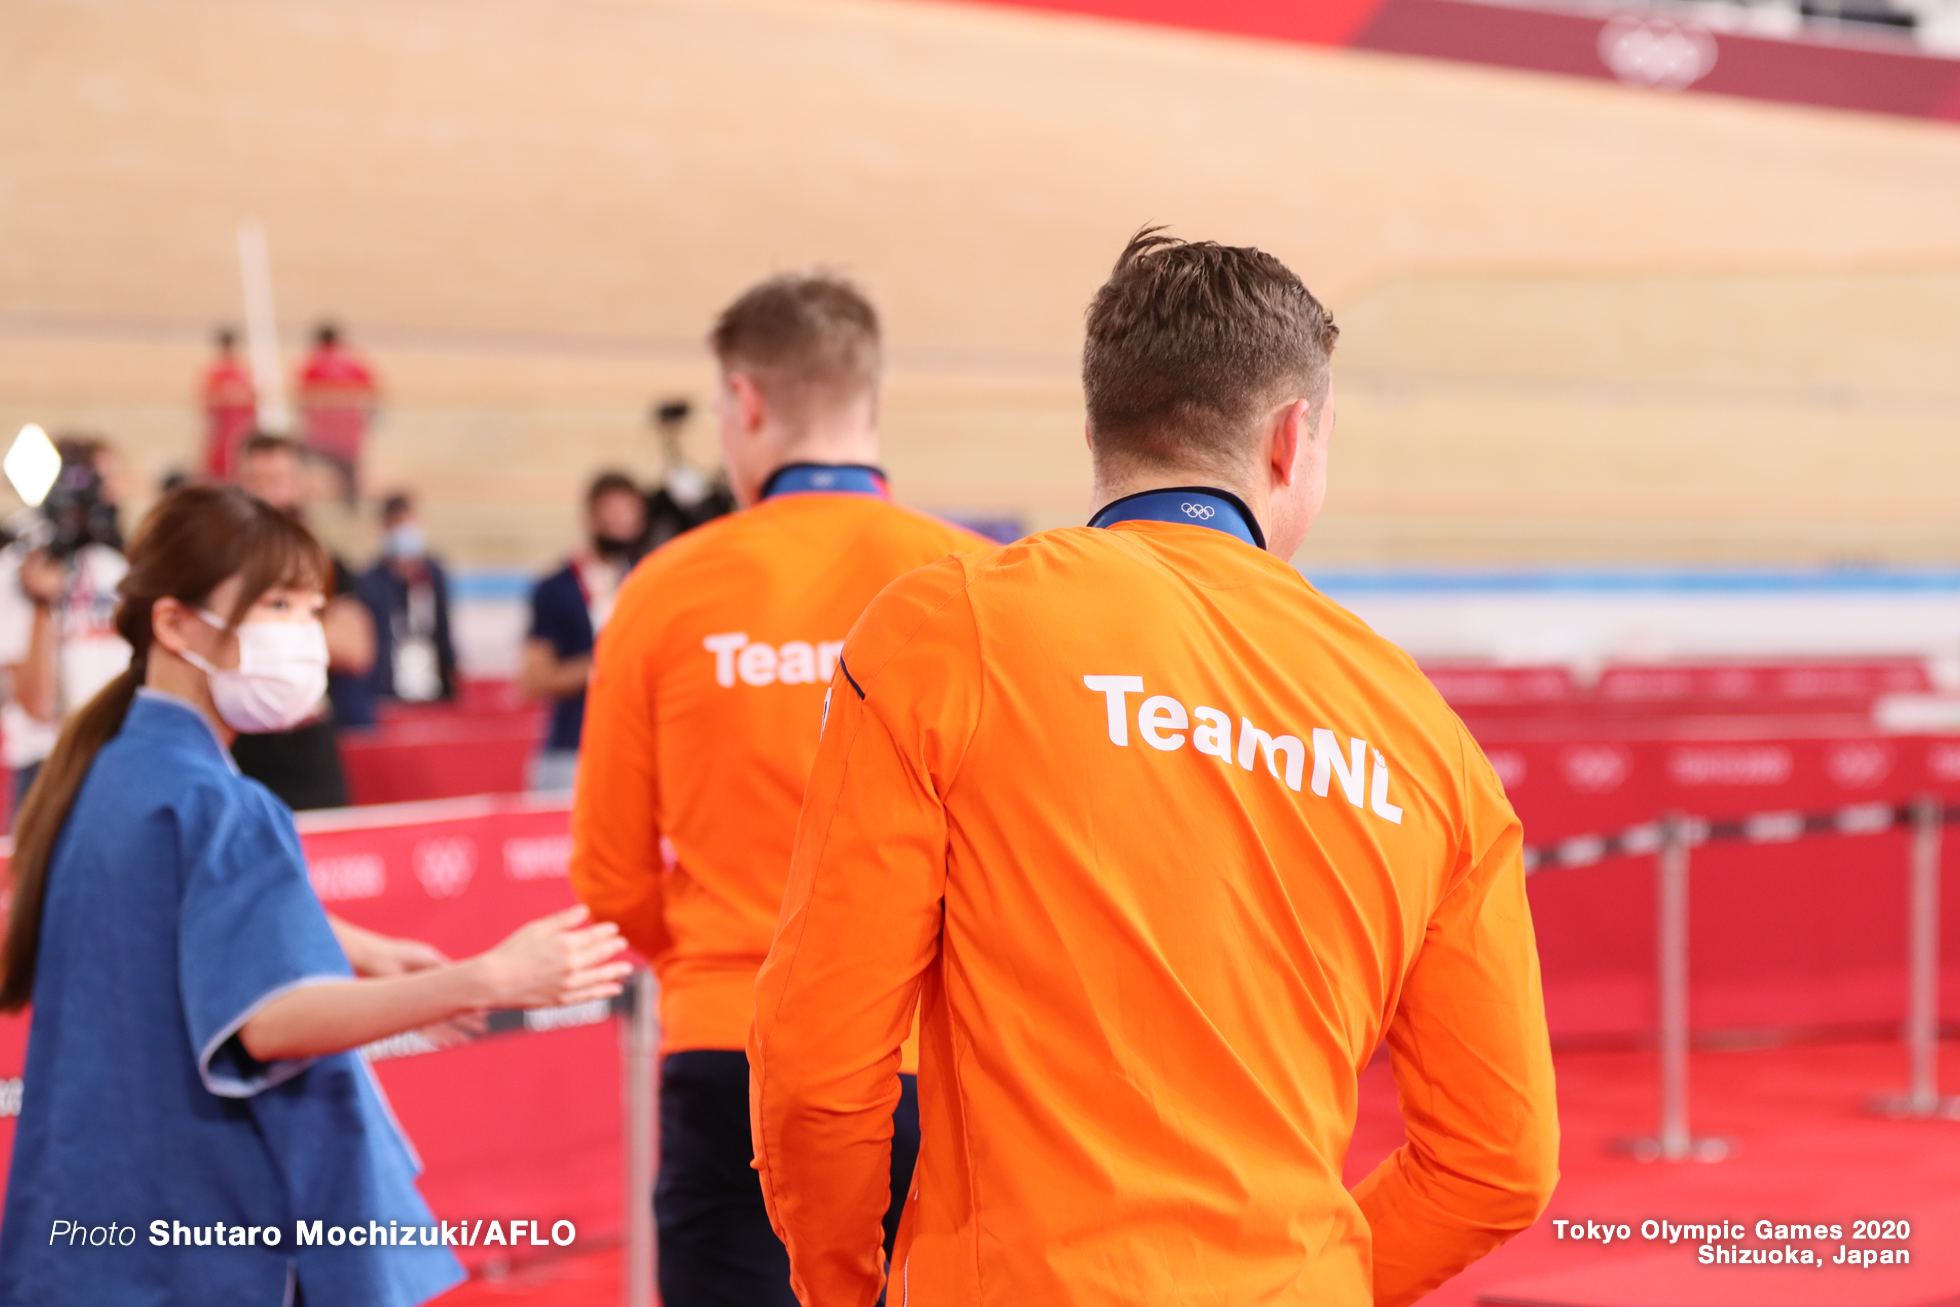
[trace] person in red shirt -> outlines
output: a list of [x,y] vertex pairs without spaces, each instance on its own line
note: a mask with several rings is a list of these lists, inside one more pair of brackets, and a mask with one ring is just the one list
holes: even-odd
[[[1321,507],[1332,426],[1332,318],[1286,266],[1259,250],[1185,243],[1146,231],[1133,239],[1089,309],[1083,364],[1096,510],[1087,526],[1046,531],[995,551],[953,557],[894,581],[867,609],[841,651],[774,941],[757,980],[750,1053],[756,1168],[803,1307],[871,1307],[886,1282],[877,1226],[901,1047],[918,1011],[921,1148],[889,1274],[893,1307],[1120,1307],[1176,1303],[1402,1307],[1538,1218],[1558,1176],[1554,1087],[1517,820],[1489,763],[1411,659],[1315,590],[1289,562]],[[1340,1174],[1355,1125],[1358,1073],[1387,1044],[1409,1139],[1351,1192]]]
[[315,348],[301,369],[298,403],[305,445],[312,453],[334,466],[340,477],[344,500],[350,505],[358,501],[359,467],[364,440],[378,403],[378,385],[369,367],[342,343],[337,326],[324,322],[315,331]]
[[253,433],[256,422],[256,391],[252,378],[237,356],[235,332],[223,327],[216,334],[217,357],[204,376],[201,388],[201,402],[206,418],[206,444],[203,470],[208,477],[221,481],[232,478],[240,445]]
[[[752,1164],[745,1046],[754,1009],[755,976],[774,932],[803,788],[813,762],[837,653],[865,605],[895,578],[956,551],[987,548],[985,539],[893,503],[877,461],[880,349],[876,311],[853,286],[830,276],[778,276],[751,289],[721,314],[711,339],[722,372],[716,404],[723,459],[741,510],[692,528],[647,555],[621,587],[598,643],[586,704],[572,824],[571,882],[598,919],[614,922],[657,969],[662,993],[661,1159],[656,1195],[660,1290],[667,1307],[792,1307],[788,1260],[770,1225]],[[899,1061],[901,1096],[881,1109],[880,1244],[894,1238],[917,1135],[909,1053]]]

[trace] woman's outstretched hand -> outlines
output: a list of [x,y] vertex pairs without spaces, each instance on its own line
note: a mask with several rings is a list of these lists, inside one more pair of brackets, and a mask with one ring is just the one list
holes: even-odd
[[582,905],[533,921],[517,930],[502,943],[473,960],[487,979],[494,1006],[545,1007],[609,998],[619,993],[632,964],[614,960],[627,946],[614,924],[585,925],[590,911]]
[[589,912],[582,906],[533,921],[490,950],[462,963],[406,969],[394,976],[306,985],[278,994],[245,1021],[237,1033],[247,1053],[262,1062],[324,1055],[350,1049],[407,1030],[458,1022],[456,1030],[432,1035],[440,1043],[480,1028],[480,1019],[469,1015],[494,1007],[545,1007],[609,998],[620,991],[631,964],[613,960],[627,947],[613,924],[585,925]]

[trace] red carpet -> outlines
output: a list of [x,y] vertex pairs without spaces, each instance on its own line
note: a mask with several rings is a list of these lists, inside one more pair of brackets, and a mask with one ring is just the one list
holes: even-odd
[[[1693,1065],[1695,1131],[1730,1137],[1739,1151],[1718,1164],[1640,1164],[1612,1153],[1615,1138],[1652,1130],[1656,1114],[1654,1056],[1640,1053],[1573,1053],[1558,1058],[1564,1139],[1562,1184],[1545,1220],[1426,1299],[1434,1307],[1947,1307],[1960,1303],[1960,1122],[1893,1122],[1864,1114],[1867,1094],[1904,1086],[1904,1051],[1890,1044],[1841,1044],[1696,1054]],[[1751,1227],[1743,1246],[1784,1246],[1753,1238],[1756,1221],[1843,1225],[1847,1244],[1856,1219],[1910,1219],[1911,1238],[1866,1244],[1909,1249],[1907,1266],[1702,1266],[1692,1243],[1642,1242],[1639,1225],[1650,1217],[1683,1224],[1730,1220]],[[445,1307],[614,1307],[621,1301],[616,1250],[515,1269],[501,1280],[478,1279],[440,1300]],[[1350,1179],[1357,1177],[1400,1141],[1400,1127],[1386,1065],[1375,1066],[1364,1076],[1362,1117],[1350,1158]],[[1554,1239],[1551,1218],[1628,1224],[1634,1238],[1607,1246]],[[1960,1090],[1960,1053],[1948,1054],[1947,1085]],[[1838,1241],[1790,1241],[1835,1258]]]

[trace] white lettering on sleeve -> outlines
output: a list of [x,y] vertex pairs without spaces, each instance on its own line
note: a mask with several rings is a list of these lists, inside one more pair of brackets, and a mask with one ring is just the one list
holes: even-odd
[[748,643],[747,633],[736,632],[711,635],[702,640],[704,648],[714,654],[716,659],[716,682],[723,687],[732,687],[735,683],[735,652]]
[[1349,760],[1342,759],[1336,737],[1332,731],[1317,727],[1313,732],[1315,762],[1312,788],[1315,794],[1324,798],[1329,792],[1330,773],[1338,775],[1345,795],[1353,806],[1363,807],[1367,748],[1366,740],[1350,738]]
[[1139,732],[1146,743],[1161,751],[1173,751],[1185,743],[1184,735],[1165,733],[1181,731],[1189,725],[1185,710],[1179,701],[1168,696],[1156,695],[1144,700],[1140,706],[1138,720]]
[[1198,752],[1228,760],[1232,758],[1230,717],[1225,713],[1212,707],[1198,706],[1192,710],[1193,717],[1198,724],[1192,734],[1192,743]]
[[1395,824],[1401,824],[1403,808],[1388,803],[1388,770],[1384,756],[1380,750],[1375,750],[1371,792],[1371,810],[1377,815]]
[[1103,676],[1085,675],[1082,680],[1088,689],[1106,694],[1108,736],[1111,742],[1119,746],[1128,746],[1128,728],[1125,695],[1129,693],[1142,693],[1145,687],[1142,678],[1137,676]]
[[1276,738],[1252,725],[1248,719],[1241,718],[1238,764],[1246,770],[1252,770],[1260,749],[1264,750],[1268,771],[1277,778],[1281,776],[1277,758],[1283,754],[1286,759],[1284,780],[1295,792],[1300,789],[1304,767],[1305,747],[1297,737],[1283,735]]
[[765,643],[757,642],[745,646],[736,657],[736,670],[742,681],[752,686],[766,686],[776,681],[778,661],[775,648]]

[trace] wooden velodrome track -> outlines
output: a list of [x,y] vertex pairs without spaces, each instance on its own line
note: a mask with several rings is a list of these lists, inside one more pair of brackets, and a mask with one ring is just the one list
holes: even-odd
[[383,370],[390,403],[373,448],[372,485],[419,487],[438,543],[461,562],[536,564],[572,539],[576,486],[598,465],[658,466],[642,415],[655,395],[708,393],[701,334],[717,306],[762,272],[824,261],[857,275],[886,310],[891,360],[887,458],[904,497],[930,508],[1020,514],[1031,527],[1080,520],[1088,484],[1074,374],[1081,309],[1127,233],[1143,222],[1274,249],[1329,299],[1343,324],[1334,498],[1304,557],[1329,560],[1951,560],[1960,552],[1960,131],[1950,126],[1646,92],[1527,74],[1217,38],[931,0],[349,0],[0,0],[0,432],[28,421],[105,430],[147,475],[194,461],[198,432],[190,397],[212,324],[241,315],[233,230],[243,215],[264,220],[289,350],[316,316],[335,315]]

